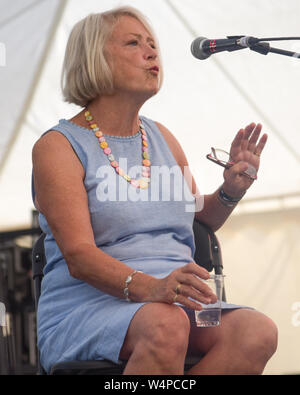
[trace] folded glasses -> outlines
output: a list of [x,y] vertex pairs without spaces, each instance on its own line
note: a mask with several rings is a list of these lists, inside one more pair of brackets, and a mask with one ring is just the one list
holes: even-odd
[[[221,149],[216,149],[212,147],[211,149],[211,153],[206,156],[207,158],[208,159],[217,164],[227,169],[228,169],[234,165],[235,163],[231,158],[229,153]],[[250,164],[248,164],[248,168],[245,172],[241,173],[254,180],[258,179],[257,178],[257,170]]]

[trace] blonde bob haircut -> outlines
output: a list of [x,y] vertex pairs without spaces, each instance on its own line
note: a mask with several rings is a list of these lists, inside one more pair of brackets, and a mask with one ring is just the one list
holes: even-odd
[[[64,101],[81,107],[85,107],[94,99],[100,96],[112,94],[114,90],[113,81],[113,75],[105,56],[105,47],[106,43],[113,31],[115,25],[122,16],[131,16],[141,22],[149,33],[153,38],[158,51],[158,56],[161,64],[161,57],[157,40],[152,28],[143,14],[135,8],[126,6],[127,7],[119,7],[106,12],[89,15],[74,26],[69,37],[65,53],[61,78],[61,85]],[[163,78],[162,67],[161,68],[160,74],[159,89],[161,88]]]

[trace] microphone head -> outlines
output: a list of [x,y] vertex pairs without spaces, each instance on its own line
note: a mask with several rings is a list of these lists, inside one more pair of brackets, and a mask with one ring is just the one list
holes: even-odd
[[211,54],[205,52],[202,47],[204,41],[209,39],[202,37],[198,37],[193,41],[191,45],[191,49],[192,55],[198,59],[203,60],[207,59]]

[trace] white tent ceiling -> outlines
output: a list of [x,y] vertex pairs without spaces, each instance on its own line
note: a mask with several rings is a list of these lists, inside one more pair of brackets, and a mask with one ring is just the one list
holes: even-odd
[[[55,125],[60,118],[69,118],[81,109],[63,103],[59,85],[61,68],[66,42],[72,26],[80,19],[92,12],[100,12],[116,6],[127,4],[137,7],[149,18],[160,40],[165,71],[165,80],[163,88],[159,94],[143,106],[142,113],[166,125],[182,144],[201,192],[210,193],[222,183],[222,170],[204,158],[211,146],[228,149],[234,135],[240,128],[253,121],[263,123],[265,132],[269,133],[269,141],[263,157],[259,179],[248,193],[245,201],[265,197],[274,198],[280,196],[294,197],[294,201],[299,207],[300,185],[300,136],[298,129],[300,118],[298,97],[300,89],[300,59],[271,54],[264,56],[247,49],[231,53],[223,52],[204,61],[197,60],[190,54],[190,45],[195,36],[203,36],[211,38],[224,38],[228,35],[249,35],[260,37],[299,36],[300,1],[296,0],[216,0],[212,2],[197,0],[130,0],[125,1],[113,0],[37,0],[0,0],[0,82],[1,86],[0,97],[1,130],[0,139],[0,186],[1,194],[0,217],[0,230],[29,224],[32,206],[30,193],[31,151],[33,144],[44,131]],[[300,41],[284,41],[271,46],[300,52]]]
[[[269,371],[274,372],[289,372],[299,370],[299,357],[292,351],[299,348],[298,321],[291,326],[291,314],[299,314],[290,308],[300,305],[297,289],[299,254],[300,168],[300,116],[298,96],[300,91],[300,60],[272,54],[264,56],[246,49],[232,53],[224,52],[203,61],[196,60],[190,53],[190,45],[194,37],[223,38],[229,35],[249,35],[260,37],[299,36],[300,1],[296,0],[216,0],[212,2],[201,0],[84,0],[0,0],[0,197],[0,231],[31,225],[31,147],[42,133],[56,124],[59,119],[71,117],[81,109],[63,103],[59,85],[61,69],[67,39],[73,25],[89,13],[102,11],[121,5],[131,5],[141,10],[150,20],[160,40],[165,71],[165,81],[162,91],[143,106],[142,114],[159,121],[167,126],[182,144],[201,192],[208,193],[216,189],[222,182],[222,170],[204,158],[212,146],[228,149],[235,133],[241,128],[253,121],[263,123],[265,132],[269,133],[269,141],[264,153],[259,177],[236,212],[241,215],[232,217],[219,233],[228,277],[229,291],[238,303],[242,300],[268,314],[278,323],[281,347]],[[278,42],[271,45],[300,53],[300,41]],[[262,282],[269,272],[267,290],[275,290],[274,297],[266,300]],[[277,212],[254,214],[254,212],[280,208]]]

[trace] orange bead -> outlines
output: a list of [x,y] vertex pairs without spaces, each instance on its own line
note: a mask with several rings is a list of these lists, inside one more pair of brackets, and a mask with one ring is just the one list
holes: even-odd
[[108,147],[108,143],[106,142],[102,142],[100,145],[101,148],[104,149]]
[[151,166],[151,164],[150,160],[143,160],[143,162],[142,162],[144,166],[149,167]]
[[143,141],[143,145],[146,147],[148,147],[148,143],[144,140]]

